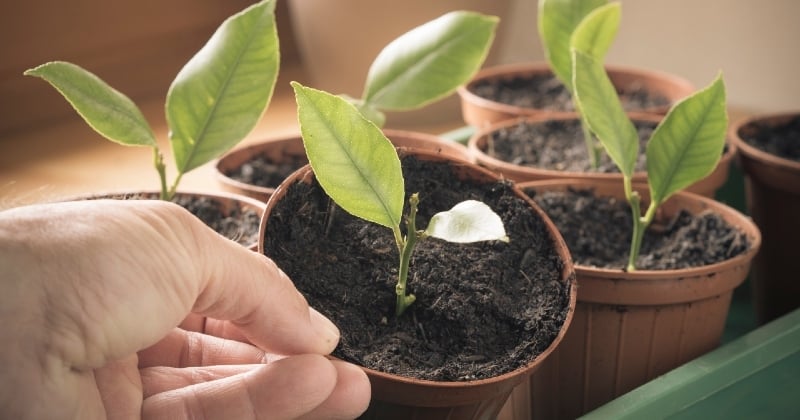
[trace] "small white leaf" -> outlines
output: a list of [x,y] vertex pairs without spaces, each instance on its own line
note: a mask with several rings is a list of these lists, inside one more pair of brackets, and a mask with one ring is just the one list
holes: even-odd
[[502,220],[488,205],[479,201],[467,200],[457,204],[448,211],[438,213],[433,216],[425,232],[429,236],[439,238],[450,242],[465,243],[492,240],[509,241]]

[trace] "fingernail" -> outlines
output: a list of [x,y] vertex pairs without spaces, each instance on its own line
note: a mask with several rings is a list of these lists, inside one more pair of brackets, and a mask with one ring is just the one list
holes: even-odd
[[323,339],[326,344],[326,349],[325,354],[332,352],[337,345],[340,337],[340,331],[333,322],[313,308],[310,308],[310,316],[311,322],[317,332]]

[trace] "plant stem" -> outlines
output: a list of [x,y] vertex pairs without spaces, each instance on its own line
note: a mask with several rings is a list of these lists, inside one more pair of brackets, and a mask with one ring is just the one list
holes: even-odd
[[589,156],[590,164],[592,169],[597,169],[599,164],[600,149],[595,143],[590,129],[589,128],[588,124],[583,116],[580,117],[581,127],[588,156]]
[[624,175],[623,180],[626,199],[629,203],[631,210],[633,226],[628,264],[625,271],[631,272],[636,270],[635,265],[641,246],[644,231],[646,227],[642,222],[640,205],[641,201],[638,192],[633,191],[630,177]]
[[411,256],[414,248],[419,238],[416,228],[415,220],[419,201],[418,194],[414,193],[409,199],[410,208],[407,222],[407,235],[400,248],[400,264],[398,274],[398,281],[396,287],[396,316],[400,316],[415,300],[415,296],[411,294],[407,294],[407,280]]
[[169,189],[168,191],[167,200],[172,200],[172,199],[176,193],[177,189],[177,187],[182,178],[183,173],[179,172],[175,180],[172,185]]
[[154,165],[159,175],[161,191],[160,192],[160,200],[169,200],[167,187],[166,176],[166,172],[165,165],[163,160],[163,156],[157,147],[153,147],[154,157]]

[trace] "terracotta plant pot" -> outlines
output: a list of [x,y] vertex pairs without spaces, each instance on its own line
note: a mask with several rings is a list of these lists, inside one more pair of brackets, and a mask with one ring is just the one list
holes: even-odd
[[[569,255],[561,238],[550,221],[532,201],[514,186],[509,186],[515,195],[525,201],[545,225],[556,254],[551,257],[563,262],[556,280],[567,286],[564,290],[570,297],[563,296],[569,307],[557,337],[536,357],[523,366],[501,375],[477,380],[457,381],[444,381],[424,380],[382,372],[364,367],[372,385],[372,400],[369,408],[362,418],[373,419],[494,419],[514,387],[527,380],[530,376],[554,350],[559,343],[570,320],[575,297],[574,278]],[[449,159],[441,152],[422,151],[399,148],[402,157],[411,152],[417,159],[445,164],[454,164],[452,168],[460,179],[474,180],[478,185],[495,184],[499,179],[496,175],[471,163]],[[265,237],[276,238],[269,230],[271,217],[279,202],[284,199],[290,187],[298,183],[311,183],[314,175],[309,165],[295,173],[282,184],[271,197],[267,205],[266,216],[262,219],[261,238],[259,247],[260,253],[265,251]],[[309,227],[304,226],[296,228],[298,235]],[[364,270],[371,270],[366,263],[360,262]],[[331,266],[330,270],[336,270],[336,266]],[[347,339],[343,330],[343,341]],[[293,219],[292,223],[300,223]]]
[[[180,203],[182,199],[201,198],[207,199],[217,205],[216,210],[228,217],[234,212],[240,217],[244,211],[252,221],[252,227],[258,226],[266,208],[266,203],[245,196],[223,192],[202,192],[180,191],[175,194],[173,201]],[[105,199],[142,199],[155,200],[159,198],[159,191],[132,191],[130,192],[109,192],[75,196],[60,200],[67,201]],[[252,237],[247,239],[242,236],[242,232],[235,229],[229,230],[224,225],[225,232],[217,231],[224,236],[239,243],[253,251],[258,250],[257,229],[248,234]],[[208,225],[210,221],[205,220],[214,216],[214,212],[206,214],[194,214]]]
[[759,323],[765,323],[787,313],[800,306],[800,284],[797,280],[796,264],[800,257],[800,247],[796,244],[800,233],[800,162],[780,157],[754,146],[750,139],[758,136],[762,128],[787,126],[791,120],[800,118],[800,112],[755,116],[739,120],[730,127],[729,138],[740,150],[739,161],[745,176],[745,189],[748,212],[762,231],[763,239],[762,251],[755,257],[752,280],[754,304]]
[[[715,212],[746,235],[750,244],[747,251],[728,260],[700,267],[672,270],[639,270],[627,273],[622,270],[602,269],[576,264],[579,288],[577,308],[573,320],[561,345],[532,377],[528,389],[520,386],[515,399],[524,403],[526,396],[531,402],[530,407],[516,407],[517,418],[575,418],[717,347],[720,342],[734,289],[746,279],[752,259],[760,247],[760,232],[751,220],[736,210],[711,199],[684,192],[675,195],[660,207],[658,217],[668,219],[683,208],[693,214],[706,210]],[[621,186],[594,183],[583,180],[529,182],[518,185],[524,191],[563,191],[569,188],[594,190],[597,196],[610,196],[624,200]],[[648,199],[647,190],[640,190],[644,200]]]
[[[271,163],[278,164],[296,165],[295,170],[307,163],[302,138],[298,135],[273,140],[269,140],[233,150],[227,153],[215,163],[215,176],[221,187],[227,191],[248,196],[252,198],[266,202],[278,185],[259,185],[243,182],[231,176],[233,172],[237,171],[243,164],[261,156]],[[434,135],[419,132],[390,129],[385,129],[384,132],[396,146],[441,151],[444,155],[454,159],[472,161],[471,155],[462,144],[446,140]]]
[[[622,176],[619,172],[611,173],[564,171],[552,169],[546,169],[512,163],[493,157],[488,153],[490,141],[497,133],[514,127],[520,124],[539,124],[544,125],[554,121],[579,124],[579,120],[576,115],[549,118],[544,120],[537,117],[531,117],[508,120],[495,123],[484,129],[478,131],[468,140],[467,147],[472,156],[477,163],[507,178],[516,182],[534,181],[556,179],[573,179],[592,180],[613,185],[622,185]],[[687,190],[704,196],[713,198],[715,193],[727,180],[731,164],[738,148],[732,142],[728,142],[720,161],[712,173],[703,179],[690,186]],[[651,122],[654,126],[661,120],[660,116],[643,114],[631,118],[635,121]],[[642,184],[646,183],[646,174],[638,171],[633,178],[634,183]]]
[[[457,89],[461,102],[462,118],[469,125],[480,128],[512,118],[525,117],[556,118],[576,115],[574,111],[560,111],[523,107],[502,103],[479,96],[474,91],[474,86],[492,80],[511,80],[553,75],[547,63],[521,63],[496,66],[483,69],[467,84]],[[665,115],[670,106],[675,102],[693,93],[696,89],[690,82],[674,75],[648,70],[607,64],[606,68],[614,86],[621,92],[640,90],[665,98],[669,103],[662,106],[645,109],[629,110],[633,113],[640,114]]]

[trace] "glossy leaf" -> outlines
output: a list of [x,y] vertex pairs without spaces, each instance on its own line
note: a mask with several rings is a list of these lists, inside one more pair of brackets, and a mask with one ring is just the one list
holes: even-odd
[[414,109],[444,98],[470,79],[479,69],[486,57],[494,37],[494,32],[499,19],[493,16],[488,16],[472,12],[459,11],[448,13],[408,32],[391,42],[379,54],[369,69],[362,100],[374,107],[385,110],[403,110]]
[[404,202],[404,181],[399,159],[395,148],[376,125],[363,117],[353,105],[341,97],[303,86],[296,82],[292,82],[297,102],[300,127],[307,156],[317,179],[327,194],[343,209],[360,218],[394,229],[399,228]]
[[647,168],[652,200],[657,203],[662,202],[674,193],[690,185],[711,173],[720,159],[725,142],[725,135],[728,123],[726,108],[726,96],[724,82],[720,74],[710,85],[676,104],[665,117],[653,133],[647,145]]
[[206,44],[181,70],[172,84],[167,95],[166,112],[172,146],[178,171],[184,173],[217,157],[241,141],[255,126],[269,103],[278,73],[279,61],[279,49],[274,14],[275,0],[260,2],[229,18],[219,27]]
[[607,4],[607,0],[539,0],[538,11],[538,26],[539,34],[543,44],[545,55],[554,73],[568,89],[572,92],[572,59],[570,51],[570,44],[572,35],[575,29],[590,12],[601,6]]
[[456,243],[466,243],[491,240],[509,241],[501,218],[486,204],[476,200],[467,200],[457,204],[449,210],[435,214],[430,220],[425,232],[429,236]]
[[117,143],[127,145],[157,147],[155,135],[140,110],[128,97],[116,90],[92,73],[74,64],[61,61],[53,61],[25,71],[25,75],[40,77],[48,82],[65,97],[87,124],[104,137]]
[[631,177],[634,171],[639,152],[639,139],[638,134],[633,124],[624,111],[618,95],[606,72],[602,62],[580,51],[573,50],[574,64],[573,84],[575,88],[574,98],[591,130],[598,138],[608,154],[625,176]]
[[575,29],[571,37],[570,43],[570,47],[590,55],[597,61],[602,62],[608,50],[612,45],[617,33],[619,27],[621,16],[621,5],[617,2],[613,2],[595,9],[588,14],[579,24]]

